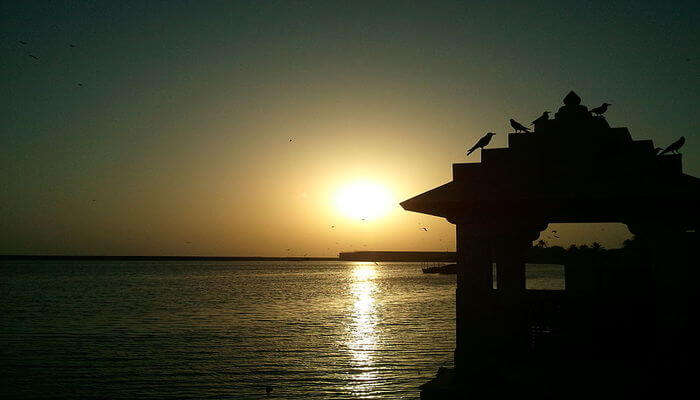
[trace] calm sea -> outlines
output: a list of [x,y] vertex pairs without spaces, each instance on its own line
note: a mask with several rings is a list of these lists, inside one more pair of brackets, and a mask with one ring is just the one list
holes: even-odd
[[[42,397],[127,399],[140,398],[317,398],[418,399],[418,386],[433,376],[440,365],[450,364],[454,347],[454,275],[423,275],[418,263],[302,262],[4,262],[0,271],[0,390],[5,398],[31,398]],[[543,267],[528,272],[530,288],[558,288],[563,283],[560,269]]]

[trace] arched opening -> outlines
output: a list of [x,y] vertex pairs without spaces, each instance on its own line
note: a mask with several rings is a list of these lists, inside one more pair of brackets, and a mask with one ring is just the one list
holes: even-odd
[[607,354],[634,354],[648,338],[643,335],[635,335],[635,328],[643,324],[651,306],[649,293],[652,280],[650,267],[641,260],[638,246],[633,235],[624,223],[552,223],[547,226],[532,243],[526,257],[526,291],[528,323],[528,341],[530,350],[539,353],[558,353],[562,348],[575,349],[582,355]]
[[624,253],[624,248],[630,244],[634,237],[625,224],[619,223],[550,223],[532,243],[532,247],[528,253],[526,268],[526,290],[566,290],[566,265],[571,264],[585,268],[586,259],[595,256],[606,258],[617,257]]

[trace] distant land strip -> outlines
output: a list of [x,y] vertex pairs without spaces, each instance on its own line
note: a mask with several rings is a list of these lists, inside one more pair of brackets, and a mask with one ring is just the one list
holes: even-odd
[[355,251],[353,252],[341,252],[339,255],[339,260],[344,261],[369,261],[402,262],[455,262],[457,258],[456,252],[432,251]]

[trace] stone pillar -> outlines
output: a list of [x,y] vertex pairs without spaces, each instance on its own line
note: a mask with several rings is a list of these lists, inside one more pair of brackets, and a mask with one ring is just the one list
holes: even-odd
[[515,230],[494,237],[494,255],[498,277],[496,295],[498,302],[499,325],[500,347],[499,352],[501,356],[510,357],[520,357],[527,351],[529,344],[528,308],[526,302],[526,268],[525,264],[527,252],[532,242],[537,236],[538,230],[527,231]]
[[456,297],[456,335],[455,366],[459,374],[467,374],[482,367],[483,360],[493,349],[494,345],[492,324],[493,320],[492,300],[489,294],[491,286],[491,268],[492,260],[491,242],[488,234],[489,230],[482,226],[469,224],[457,223],[457,253],[458,257]]
[[700,353],[698,342],[700,335],[697,315],[698,303],[697,287],[700,277],[696,252],[700,245],[700,237],[697,230],[689,231],[684,227],[660,223],[628,224],[629,229],[643,244],[652,268],[653,290],[649,295],[653,297],[654,309],[649,311],[650,343],[646,351],[653,356],[650,362],[660,393],[679,395],[692,386],[695,378],[692,372]]
[[[477,371],[488,372],[489,366],[497,367],[505,361],[518,357],[528,349],[528,338],[527,310],[524,305],[525,287],[525,259],[527,250],[539,231],[546,226],[506,223],[470,224],[457,222],[457,233],[458,270],[456,296],[456,338],[455,365],[459,374],[468,374]],[[498,289],[493,289],[492,267],[496,261]]]

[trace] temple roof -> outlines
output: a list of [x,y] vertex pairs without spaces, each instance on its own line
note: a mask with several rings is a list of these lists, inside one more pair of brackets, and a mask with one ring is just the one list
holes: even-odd
[[496,217],[517,218],[536,213],[551,222],[620,222],[667,215],[685,219],[688,225],[696,226],[698,221],[698,204],[700,200],[700,179],[682,173],[682,160],[679,154],[657,156],[651,140],[633,140],[627,128],[611,128],[603,117],[591,115],[576,94],[571,92],[566,97],[555,118],[537,126],[534,133],[509,133],[508,138],[509,148],[482,149],[482,163],[453,164],[453,181],[402,202],[401,206],[406,210],[444,217],[450,220],[477,220]]

